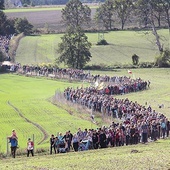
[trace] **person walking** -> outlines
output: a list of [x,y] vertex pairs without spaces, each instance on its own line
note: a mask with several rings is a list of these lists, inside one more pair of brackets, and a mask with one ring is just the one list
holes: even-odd
[[50,154],[52,154],[52,150],[54,149],[54,153],[56,154],[56,149],[55,142],[55,138],[53,134],[52,133],[50,140]]
[[34,155],[34,142],[30,140],[32,139],[29,138],[27,144],[27,157],[29,157],[30,152],[33,157]]
[[18,142],[16,138],[11,136],[12,137],[8,137],[9,141],[9,142],[11,145],[11,154],[13,158],[15,158],[17,146],[18,144]]

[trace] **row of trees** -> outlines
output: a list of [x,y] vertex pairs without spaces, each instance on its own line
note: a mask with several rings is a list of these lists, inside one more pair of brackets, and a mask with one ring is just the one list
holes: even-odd
[[4,35],[8,34],[7,35],[16,33],[18,34],[23,32],[26,35],[28,35],[32,33],[33,25],[29,23],[27,19],[25,18],[15,18],[11,19],[11,17],[9,20],[3,11],[5,8],[4,4],[4,0],[0,0],[0,35]]
[[[120,20],[122,25],[122,29],[124,29],[124,26],[127,20],[135,16],[135,18],[140,18],[140,22],[143,22],[144,26],[148,28],[151,28],[155,37],[157,46],[160,53],[160,57],[158,57],[156,63],[162,63],[158,60],[166,59],[163,63],[167,63],[167,65],[170,65],[169,60],[170,56],[169,56],[168,50],[164,50],[160,40],[160,37],[157,32],[156,22],[157,20],[160,27],[161,22],[159,21],[163,20],[170,29],[170,15],[169,17],[170,9],[170,0],[107,0],[97,9],[95,17],[96,21],[104,26],[106,30],[113,30],[114,17],[117,16]],[[62,42],[59,46],[59,50],[58,50],[61,55],[58,60],[58,62],[63,62],[67,65],[74,68],[81,68],[90,60],[91,56],[89,51],[91,44],[87,42],[87,38],[83,32],[83,29],[86,24],[90,23],[91,17],[91,9],[87,5],[83,5],[79,0],[70,0],[66,5],[66,6],[62,11],[62,17],[63,21],[68,28],[65,35],[62,38]],[[163,56],[166,55],[166,57]]]
[[114,26],[114,22],[118,19],[119,19],[121,24],[121,28],[124,29],[125,23],[128,21],[136,20],[140,25],[145,25],[143,26],[147,27],[154,23],[153,22],[157,21],[159,27],[161,27],[161,21],[168,24],[166,25],[170,28],[170,1],[168,0],[107,0],[98,8],[97,9],[95,19],[97,20],[99,24],[103,24],[103,25],[107,30],[111,30]]

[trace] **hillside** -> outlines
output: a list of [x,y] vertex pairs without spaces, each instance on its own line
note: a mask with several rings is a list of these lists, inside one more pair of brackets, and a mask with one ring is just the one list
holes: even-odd
[[[96,44],[98,40],[99,34],[97,33],[87,33],[88,38],[92,45],[91,51],[92,57],[91,61],[90,61],[89,65],[107,65],[107,66],[131,64],[132,62],[132,54],[136,54],[140,57],[139,60],[140,63],[145,62],[154,62],[155,56],[157,56],[158,52],[156,44],[154,44],[155,40],[151,32],[145,31],[115,31],[109,32],[104,33],[104,39],[110,44],[105,46],[97,46]],[[58,43],[60,43],[62,34],[55,34],[51,35],[45,34],[47,35],[35,36],[28,36],[23,38],[20,42],[16,55],[16,61],[25,64],[31,64],[52,63],[60,55],[57,53]],[[165,29],[158,32],[164,37],[164,47],[168,47],[168,38],[169,31]]]
[[[90,170],[88,169],[95,170],[152,170],[167,170],[170,168],[170,164],[169,139],[163,141],[163,140],[145,145],[128,146],[103,149],[88,151],[76,153],[74,152],[64,154],[50,155],[35,155],[35,157],[26,158],[25,156],[19,157],[15,159],[5,159],[0,161],[0,166],[1,170],[7,170],[5,169],[11,170],[15,169],[20,170]],[[137,150],[137,153],[133,153],[132,150]]]

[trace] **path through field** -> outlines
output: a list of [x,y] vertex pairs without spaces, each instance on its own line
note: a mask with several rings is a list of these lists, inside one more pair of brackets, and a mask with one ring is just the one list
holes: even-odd
[[44,141],[48,139],[49,135],[46,130],[39,125],[39,124],[34,122],[30,120],[24,116],[23,115],[20,110],[13,105],[9,100],[8,102],[9,106],[10,106],[18,113],[21,118],[22,118],[27,122],[33,125],[40,130],[43,134],[43,139],[42,140],[38,142],[38,146],[39,145],[44,142]]

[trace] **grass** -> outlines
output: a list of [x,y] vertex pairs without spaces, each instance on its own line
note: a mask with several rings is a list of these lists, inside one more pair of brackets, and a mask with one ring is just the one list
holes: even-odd
[[[23,156],[12,160],[10,159],[3,159],[0,163],[1,170],[10,169],[8,170],[16,169],[23,170],[21,169],[32,170],[41,170],[39,169],[48,170],[73,170],[71,169],[78,170],[80,169],[83,170],[91,169],[96,170],[113,170],[111,169],[119,170],[117,169],[124,170],[151,170],[149,169],[156,170],[168,170],[170,167],[170,163],[169,156],[170,158],[169,145],[169,140],[164,140],[146,145],[127,146],[121,147],[112,148],[97,150],[88,151],[76,153],[74,152],[70,153],[53,155],[39,156],[37,155],[34,157],[27,158]],[[139,153],[130,153],[134,148]]]
[[63,7],[61,6],[58,6],[54,7],[48,7],[44,8],[46,7],[42,8],[38,7],[40,8],[37,7],[33,8],[20,8],[10,9],[6,9],[3,11],[7,14],[8,13],[12,13],[27,12],[32,12],[47,11],[62,10]]
[[10,75],[1,75],[0,82],[1,85],[0,90],[0,101],[1,105],[0,122],[1,129],[0,134],[2,137],[0,143],[0,152],[6,152],[6,137],[11,135],[12,129],[16,129],[17,133],[19,137],[19,143],[20,149],[25,148],[28,137],[32,137],[33,133],[35,136],[35,143],[37,144],[36,148],[48,147],[49,140],[49,136],[53,133],[56,135],[60,131],[64,133],[65,131],[70,129],[74,133],[79,127],[86,128],[86,127],[91,128],[91,122],[86,120],[83,121],[81,118],[75,116],[71,116],[68,112],[61,108],[59,108],[52,104],[46,99],[48,99],[55,94],[55,90],[58,89],[62,90],[67,87],[71,85],[76,86],[66,82],[62,82],[50,80],[31,78],[24,77],[8,74]]
[[[140,62],[153,62],[158,53],[157,45],[153,44],[154,40],[154,36],[150,32],[146,31],[115,31],[113,32],[109,32],[104,34],[104,36],[109,45],[105,46],[97,46],[96,44],[98,40],[98,33],[87,33],[88,38],[92,45],[91,51],[92,57],[91,61],[88,65],[97,64],[102,64],[111,66],[115,65],[126,64],[132,64],[132,58],[131,58],[133,54],[137,54],[140,58],[139,59]],[[31,36],[26,37],[21,40],[16,54],[16,61],[22,64],[31,64],[50,63],[54,61],[59,55],[57,52],[58,45],[61,41],[61,37],[64,34],[55,34],[51,35]],[[164,39],[164,48],[168,47],[169,39],[168,40],[169,34],[168,30],[164,29],[159,31],[159,33]]]

